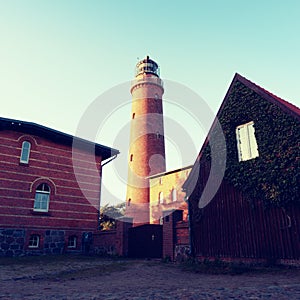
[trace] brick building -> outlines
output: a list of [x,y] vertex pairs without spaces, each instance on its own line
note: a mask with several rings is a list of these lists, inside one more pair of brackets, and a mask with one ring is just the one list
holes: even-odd
[[[119,154],[117,150],[74,137],[69,135],[37,124],[10,119],[0,118],[0,241],[0,255],[41,254],[45,253],[56,254],[67,252],[80,252],[85,246],[87,251],[92,240],[92,233],[97,230],[99,214],[101,175],[101,162]],[[75,162],[77,171],[72,168]]]
[[188,211],[187,204],[185,200],[185,194],[182,190],[181,187],[187,178],[191,170],[192,166],[188,166],[183,168],[170,171],[154,175],[149,177],[150,183],[150,224],[162,224],[162,220],[164,211],[170,212],[176,210],[183,210],[183,220],[187,220]]

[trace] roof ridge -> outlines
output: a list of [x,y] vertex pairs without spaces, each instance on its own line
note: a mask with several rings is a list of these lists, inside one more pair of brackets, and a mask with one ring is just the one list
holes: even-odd
[[278,102],[280,103],[296,114],[300,115],[300,108],[298,107],[294,104],[276,95],[264,88],[252,81],[241,75],[237,73],[236,74],[238,80],[241,79],[247,82],[256,87],[264,93],[268,95]]

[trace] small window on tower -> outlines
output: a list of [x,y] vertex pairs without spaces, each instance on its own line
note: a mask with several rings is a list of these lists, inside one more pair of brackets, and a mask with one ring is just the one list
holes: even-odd
[[158,98],[158,94],[155,94],[154,96],[156,101]]
[[133,159],[133,154],[131,154],[130,156],[130,160],[132,163]]
[[131,198],[129,198],[128,201],[127,206],[130,206],[131,202]]
[[132,114],[132,119],[135,119],[135,113]]
[[156,132],[156,138],[159,139],[161,135],[160,134],[159,132]]

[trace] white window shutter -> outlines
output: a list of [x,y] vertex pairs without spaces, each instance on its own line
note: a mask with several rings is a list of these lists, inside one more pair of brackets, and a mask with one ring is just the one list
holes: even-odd
[[236,135],[239,160],[239,161],[243,161],[251,159],[259,156],[257,143],[256,140],[254,131],[255,131],[253,122],[252,122],[245,124],[241,125],[236,128]]

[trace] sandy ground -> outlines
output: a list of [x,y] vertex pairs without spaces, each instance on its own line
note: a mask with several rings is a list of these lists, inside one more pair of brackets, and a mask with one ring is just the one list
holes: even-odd
[[61,259],[48,261],[43,260],[37,261],[32,260],[26,261],[10,262],[0,263],[0,299],[103,299],[107,300],[118,299],[222,299],[300,299],[300,270],[275,270],[270,272],[250,273],[238,275],[217,275],[197,273],[182,270],[180,266],[172,264],[165,264],[159,261],[147,261],[143,260],[137,261],[113,261],[95,258],[91,259]]

